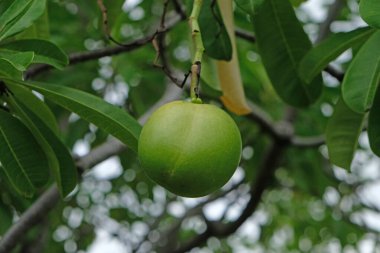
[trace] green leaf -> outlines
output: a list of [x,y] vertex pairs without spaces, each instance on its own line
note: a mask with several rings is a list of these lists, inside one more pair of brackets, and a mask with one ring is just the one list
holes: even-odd
[[46,40],[34,39],[25,39],[21,40],[13,41],[9,43],[2,45],[2,48],[5,49],[16,52],[25,52],[32,51],[36,54],[33,60],[34,63],[43,63],[51,65],[59,69],[61,69],[67,65],[69,61],[67,55],[57,46],[51,42]]
[[304,81],[308,83],[312,81],[329,63],[341,54],[346,50],[354,45],[359,42],[362,42],[375,32],[375,30],[367,27],[363,27],[349,32],[343,32],[334,34],[330,36],[308,52],[303,58],[299,65],[298,71],[300,76]]
[[368,124],[368,136],[371,149],[377,156],[380,156],[380,115],[379,111],[380,105],[380,88],[378,88],[376,94],[373,104],[373,106],[370,111],[369,115]]
[[31,26],[25,30],[15,36],[16,40],[25,39],[43,39],[48,40],[50,36],[50,29],[48,13],[48,9],[46,8],[44,12],[39,18],[35,20]]
[[0,16],[0,34],[2,34],[7,24],[14,20],[20,15],[28,8],[30,7],[32,0],[16,0],[10,5],[6,7],[8,7]]
[[46,139],[45,137],[45,133],[40,130],[36,124],[28,115],[12,96],[6,96],[8,97],[4,98],[7,103],[11,109],[23,122],[29,129],[31,131],[39,145],[43,151],[47,159],[48,164],[50,169],[54,171],[54,172],[59,171],[60,167],[59,166],[59,162],[55,154],[55,152],[53,148]]
[[22,79],[22,72],[15,68],[9,60],[0,58],[0,77],[5,77],[18,79]]
[[35,191],[35,187],[41,187],[46,183],[49,177],[48,165],[43,151],[34,137],[27,127],[19,120],[3,110],[0,110],[0,160],[3,167],[4,171],[12,185],[20,194],[27,197],[31,197]]
[[34,53],[32,52],[11,52],[7,50],[1,50],[0,48],[0,59],[6,60],[7,61],[15,68],[19,71],[25,71],[27,68],[32,62],[34,57]]
[[75,188],[77,184],[77,169],[74,162],[71,154],[68,149],[56,135],[47,125],[43,120],[25,107],[18,102],[21,108],[35,125],[49,144],[54,152],[59,164],[58,169],[53,171],[56,179],[57,185],[62,197],[65,197],[72,192]]
[[11,91],[20,102],[35,114],[42,120],[43,120],[48,127],[56,134],[58,133],[58,125],[57,123],[54,115],[46,104],[38,98],[37,97],[31,90],[25,87],[17,85],[12,85],[10,88]]
[[8,97],[7,101],[10,106],[30,129],[43,150],[48,160],[49,166],[53,171],[54,173],[58,188],[62,197],[65,197],[72,192],[76,185],[77,179],[76,167],[68,150],[55,134],[47,127],[43,121],[12,97]]
[[311,83],[307,83],[301,80],[298,76],[298,67],[301,60],[311,47],[311,43],[298,20],[291,5],[288,0],[266,0],[260,7],[254,16],[253,21],[259,52],[270,79],[278,95],[288,104],[299,107],[310,105],[318,99],[321,93],[322,81],[320,74]]
[[362,0],[360,1],[359,10],[360,14],[364,21],[370,25],[371,26],[378,28],[380,28],[380,1],[376,0]]
[[224,60],[229,61],[232,57],[232,48],[230,39],[222,19],[219,8],[217,4],[210,4],[213,2],[210,0],[205,0],[199,16],[199,25],[202,32],[202,39],[205,49],[205,53],[212,58],[220,60]]
[[[34,0],[30,1],[20,0],[16,0],[5,13],[6,18],[3,19],[8,22],[4,22],[5,26],[0,30],[0,40],[4,39],[18,33],[32,25],[33,22],[42,15],[45,9],[46,5],[46,0]],[[0,24],[2,24],[1,19]]]
[[361,48],[350,64],[344,78],[342,85],[342,93],[345,103],[353,110],[360,113],[366,111],[371,107],[380,78],[380,31],[375,32]]
[[254,15],[255,14],[257,10],[264,1],[265,0],[235,0],[236,5],[239,7],[244,11],[250,15]]
[[[137,153],[137,145],[138,139],[141,129],[141,125],[124,110],[108,103],[99,98],[79,90],[67,87],[50,84],[30,82],[13,81],[25,86],[42,94],[48,99],[70,111],[74,112],[84,119],[92,123],[110,134],[111,134],[127,145]],[[11,82],[12,80],[7,80]]]
[[329,120],[326,130],[326,140],[330,159],[332,163],[340,167],[344,168],[349,169],[356,149],[359,135],[362,130],[365,113],[358,113],[353,111],[344,103],[343,99],[340,98],[335,107],[334,112],[332,116]]
[[14,188],[8,177],[5,173],[4,169],[1,165],[0,168],[0,190],[4,204],[11,206],[13,210],[19,213],[23,213],[25,210],[29,208],[35,199],[34,195],[33,198],[26,198],[20,195],[18,191],[14,190]]

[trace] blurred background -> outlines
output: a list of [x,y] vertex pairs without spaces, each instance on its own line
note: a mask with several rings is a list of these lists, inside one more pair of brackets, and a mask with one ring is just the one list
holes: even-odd
[[[278,166],[257,200],[252,200],[255,183],[272,144],[271,138],[250,116],[233,116],[240,129],[243,140],[242,160],[232,179],[219,191],[207,197],[194,199],[177,197],[148,179],[139,165],[136,154],[126,148],[85,172],[76,192],[70,200],[62,203],[41,224],[28,234],[25,244],[35,242],[37,234],[44,238],[43,252],[91,253],[154,252],[233,252],[237,253],[254,252],[367,252],[380,252],[380,208],[379,159],[370,152],[366,132],[360,136],[359,147],[350,171],[332,166],[328,160],[326,146],[322,143],[309,147],[290,147],[278,158]],[[53,70],[35,75],[33,79],[74,87],[96,95],[128,111],[136,118],[145,117],[160,99],[182,99],[188,96],[188,88],[179,89],[162,69],[154,66],[156,51],[150,42],[133,50],[72,65],[61,71]],[[92,51],[117,46],[106,39],[102,26],[102,16],[96,1],[52,0],[48,2],[50,38],[68,53]],[[281,121],[288,109],[275,93],[266,74],[253,39],[253,27],[247,14],[235,5],[235,24],[237,30],[249,36],[236,36],[241,73],[247,98],[276,122]],[[348,31],[366,25],[358,16],[358,0],[292,0],[297,16],[313,44],[324,39],[330,32]],[[115,0],[104,2],[108,9],[109,26],[112,37],[119,42],[130,43],[152,34],[159,28],[165,1],[139,0]],[[190,67],[192,53],[190,31],[187,24],[170,0],[166,16],[167,22],[175,25],[164,35],[160,60],[170,67],[171,73],[181,82]],[[86,155],[95,148],[112,141],[108,135],[87,122],[49,102],[59,122],[63,139],[77,157]],[[324,72],[323,98],[307,109],[298,111],[294,123],[295,133],[300,136],[321,136],[339,95],[339,80]],[[218,90],[205,82],[201,82],[201,96],[205,102],[221,106]],[[354,53],[349,49],[331,64],[339,71],[344,72]],[[210,228],[240,220],[245,215],[243,223],[224,233],[213,232]],[[188,16],[191,1],[176,1]],[[248,202],[256,205],[248,215],[244,213]],[[20,211],[31,203],[26,202],[20,205]]]

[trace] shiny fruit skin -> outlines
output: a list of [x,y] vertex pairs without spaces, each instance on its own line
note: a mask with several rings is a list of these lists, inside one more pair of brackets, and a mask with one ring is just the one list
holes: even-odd
[[147,175],[154,181],[175,194],[186,197],[201,197],[209,194],[223,186],[232,176],[238,165],[240,159],[242,146],[240,132],[234,121],[227,113],[215,106],[206,104],[199,104],[183,101],[174,101],[163,106],[154,112],[143,128],[139,139],[138,152],[140,162]]

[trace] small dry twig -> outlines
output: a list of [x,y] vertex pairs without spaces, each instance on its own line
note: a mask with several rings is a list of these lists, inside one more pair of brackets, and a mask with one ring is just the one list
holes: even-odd
[[158,68],[162,70],[169,79],[180,88],[183,88],[185,83],[187,79],[188,74],[185,74],[185,77],[183,81],[181,81],[177,78],[174,76],[173,72],[170,67],[169,63],[165,54],[165,32],[158,32],[161,31],[165,31],[166,27],[165,26],[165,22],[167,11],[169,4],[169,0],[166,0],[164,3],[163,12],[160,23],[160,28],[155,35],[152,40],[152,44],[156,52],[156,56],[153,65]]

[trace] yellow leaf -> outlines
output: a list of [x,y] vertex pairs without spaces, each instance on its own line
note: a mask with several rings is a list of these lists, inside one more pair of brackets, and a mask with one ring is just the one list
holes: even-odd
[[221,99],[226,108],[232,112],[238,115],[243,115],[252,112],[246,101],[242,81],[240,74],[239,62],[238,62],[234,28],[232,0],[218,0],[218,4],[220,8],[221,14],[232,44],[232,58],[229,62],[225,61],[217,61],[217,67],[220,84],[221,88],[223,92]]

